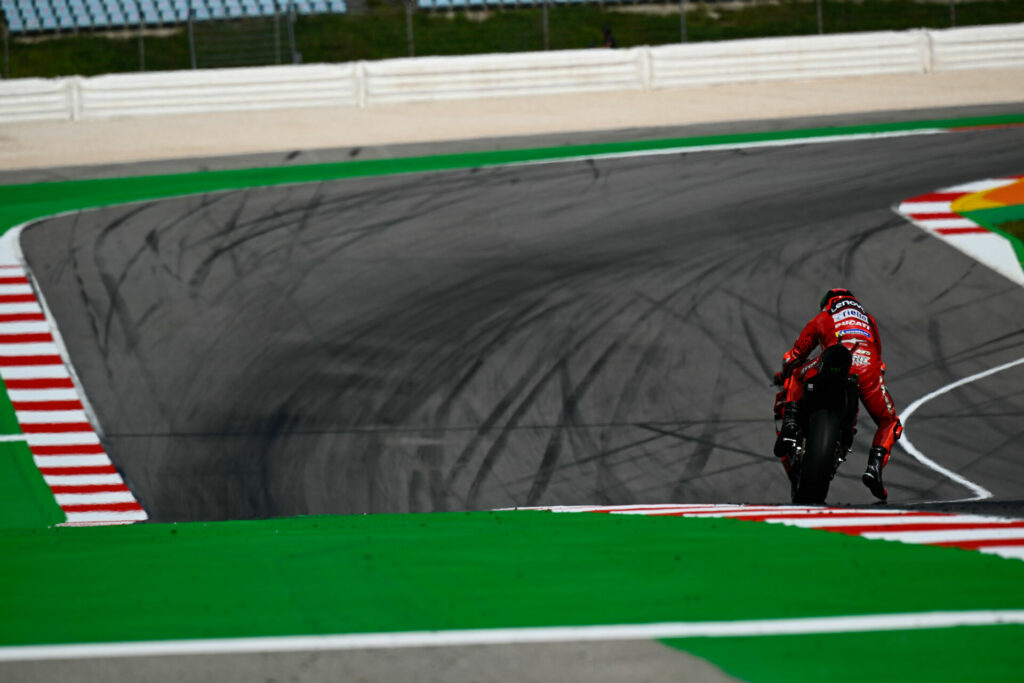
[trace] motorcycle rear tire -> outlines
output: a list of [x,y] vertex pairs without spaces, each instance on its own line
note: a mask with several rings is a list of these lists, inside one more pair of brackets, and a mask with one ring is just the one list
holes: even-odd
[[807,422],[806,439],[806,449],[803,459],[798,485],[793,500],[795,504],[823,504],[827,495],[835,465],[836,450],[840,435],[840,419],[832,410],[820,409],[811,414]]

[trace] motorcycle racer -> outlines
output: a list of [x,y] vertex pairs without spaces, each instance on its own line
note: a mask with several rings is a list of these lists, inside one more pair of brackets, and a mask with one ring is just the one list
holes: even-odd
[[784,386],[776,398],[776,414],[781,414],[782,424],[774,450],[789,474],[789,453],[799,440],[798,403],[803,393],[804,382],[820,370],[821,356],[806,361],[816,347],[826,348],[838,342],[852,353],[851,375],[856,375],[859,397],[877,426],[862,481],[876,498],[887,500],[887,493],[882,480],[882,471],[889,459],[893,445],[902,433],[902,426],[884,381],[885,364],[881,361],[881,342],[876,322],[848,289],[830,289],[821,300],[819,313],[805,326],[792,348],[783,356],[783,369],[776,377],[776,382]]

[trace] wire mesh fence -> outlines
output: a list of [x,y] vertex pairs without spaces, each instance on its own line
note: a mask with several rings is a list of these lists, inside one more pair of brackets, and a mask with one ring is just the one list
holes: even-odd
[[289,9],[269,16],[229,21],[196,21],[192,16],[187,23],[190,64],[190,68],[216,68],[287,64],[299,61],[295,40],[295,13]]
[[412,56],[448,55],[618,47],[758,37],[1024,22],[1024,0],[734,0],[727,2],[668,0],[615,2],[602,0],[499,0],[460,0],[465,6],[438,8],[423,0],[350,0],[344,13],[304,13],[291,4],[277,5],[273,15],[221,20],[191,20],[158,26],[13,36],[4,30],[4,77],[87,75],[117,72],[370,60]]

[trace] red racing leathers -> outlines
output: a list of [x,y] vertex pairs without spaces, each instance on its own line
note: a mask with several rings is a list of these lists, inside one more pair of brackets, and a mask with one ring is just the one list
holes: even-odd
[[816,347],[826,348],[838,342],[850,350],[852,355],[851,374],[857,375],[859,396],[877,426],[872,445],[885,448],[884,465],[888,460],[893,444],[900,436],[902,427],[883,378],[885,367],[881,359],[881,344],[876,322],[853,296],[841,295],[828,300],[824,309],[805,326],[793,347],[784,355],[782,375],[788,378],[783,391],[778,398],[782,401],[797,401],[802,397],[804,381],[818,372],[819,358],[804,362]]

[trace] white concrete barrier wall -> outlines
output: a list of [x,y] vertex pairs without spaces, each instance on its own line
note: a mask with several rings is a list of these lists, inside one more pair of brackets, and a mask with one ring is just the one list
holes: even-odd
[[390,103],[620,90],[644,90],[721,83],[993,68],[1024,67],[1024,24],[941,30],[921,30],[740,40],[612,50],[587,50],[385,60],[368,62],[110,75],[86,78],[0,80],[0,122],[68,119],[321,106],[362,107]]
[[0,122],[26,120],[60,120],[72,118],[75,103],[70,100],[74,96],[71,79],[42,79],[30,78],[4,81],[0,80]]
[[399,102],[519,96],[558,93],[640,89],[644,87],[644,63],[649,48],[634,48],[627,50],[582,50],[549,52],[399,59],[365,63],[365,105]]
[[1024,24],[930,31],[933,69],[937,71],[963,70],[985,68],[1001,68],[1024,67]]
[[925,31],[908,31],[758,39],[672,45],[652,49],[652,88],[658,88],[799,78],[818,78],[899,73],[921,73],[927,70],[922,54],[922,45],[928,43]]
[[338,65],[308,65],[108,75],[83,79],[81,85],[81,109],[76,118],[100,118],[124,116],[316,106],[356,106],[358,102],[358,88],[355,63]]

